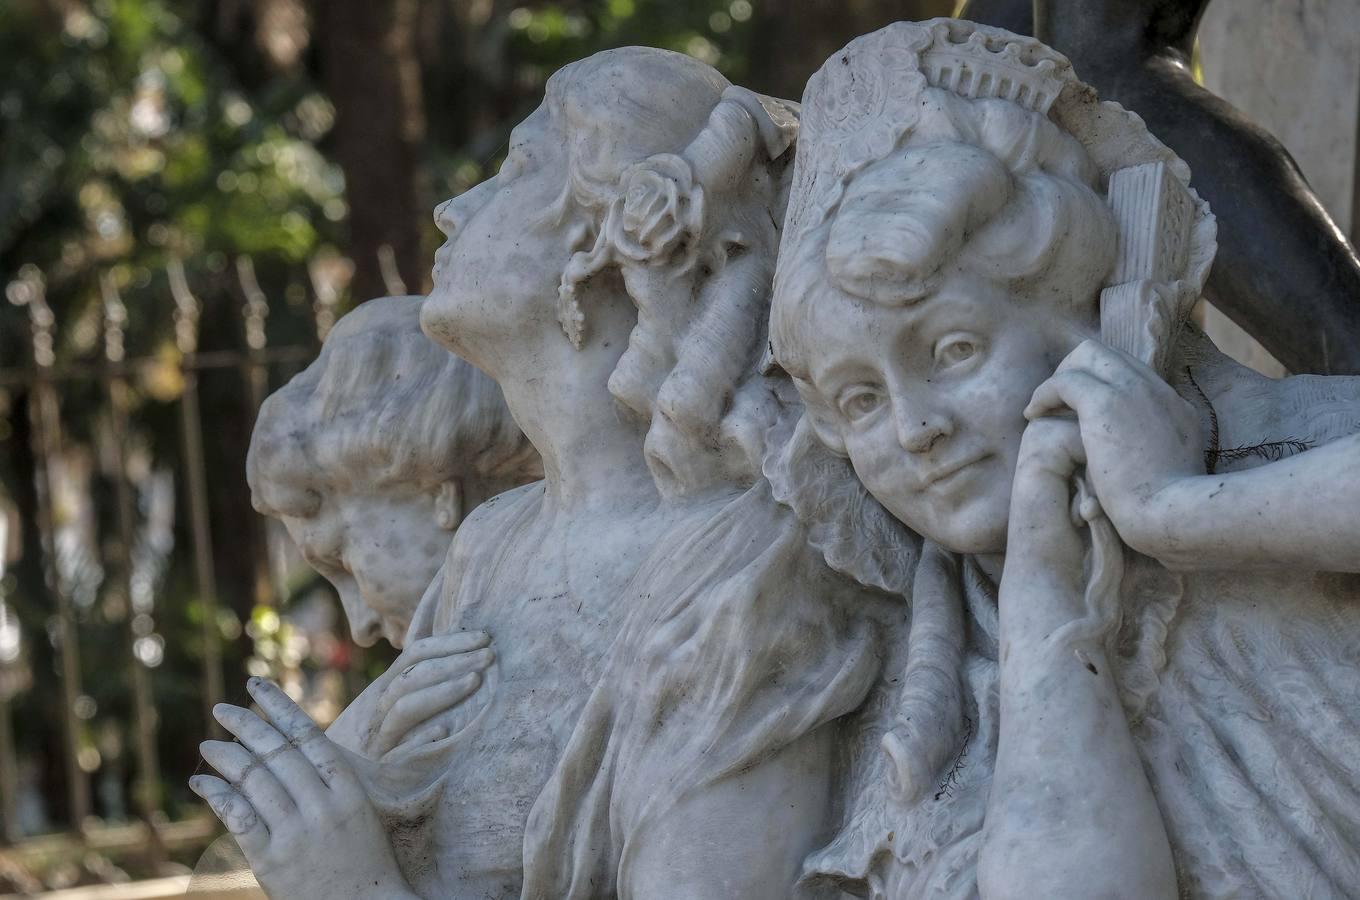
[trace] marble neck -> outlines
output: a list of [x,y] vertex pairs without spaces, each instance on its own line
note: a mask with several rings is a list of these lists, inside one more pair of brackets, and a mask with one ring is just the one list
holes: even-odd
[[607,373],[599,378],[572,377],[575,373],[568,371],[561,377],[546,378],[523,384],[502,383],[505,399],[513,416],[542,457],[547,505],[553,510],[574,512],[616,509],[622,504],[656,504],[660,498],[642,452],[646,426],[626,412],[606,390]]

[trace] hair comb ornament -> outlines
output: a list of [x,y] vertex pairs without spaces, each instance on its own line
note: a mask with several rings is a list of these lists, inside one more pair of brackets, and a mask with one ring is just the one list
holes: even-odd
[[1007,100],[1030,110],[1046,114],[1065,85],[1074,81],[1069,60],[1038,41],[1023,39],[1002,30],[985,28],[955,19],[938,19],[929,25],[933,43],[922,53],[922,67],[929,84],[971,99],[990,98]]
[[1189,261],[1196,198],[1188,186],[1180,181],[1165,162],[1149,162],[1116,171],[1109,179],[1107,195],[1119,228],[1119,249],[1113,277],[1101,294],[1100,304],[1102,341],[1145,362],[1165,378],[1174,340],[1199,296],[1199,285],[1180,278]]

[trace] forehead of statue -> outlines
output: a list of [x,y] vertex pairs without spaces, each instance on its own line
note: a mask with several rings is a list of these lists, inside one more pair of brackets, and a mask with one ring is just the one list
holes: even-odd
[[857,298],[838,290],[826,290],[810,304],[804,326],[803,342],[808,354],[808,369],[814,382],[819,382],[833,370],[847,363],[883,363],[881,357],[909,345],[924,316],[919,304],[903,306],[888,306]]
[[814,338],[819,342],[824,338],[834,341],[841,337],[852,345],[869,340],[910,338],[938,319],[964,317],[975,319],[993,318],[1001,312],[997,305],[1009,306],[1012,301],[1005,289],[989,280],[959,268],[952,267],[940,273],[934,287],[922,297],[895,304],[877,303],[829,286],[823,288],[811,299],[808,325]]
[[562,150],[562,125],[545,102],[513,128],[509,136],[506,149],[508,153],[518,152],[539,155]]
[[1013,320],[1016,309],[1015,301],[1001,285],[953,266],[942,273],[936,287],[920,299],[898,305],[879,304],[853,296],[836,288],[825,288],[810,300],[803,341],[808,350],[807,369],[815,382],[841,365],[861,363],[881,367],[891,360],[902,362],[929,353],[929,344],[947,331],[989,332]]

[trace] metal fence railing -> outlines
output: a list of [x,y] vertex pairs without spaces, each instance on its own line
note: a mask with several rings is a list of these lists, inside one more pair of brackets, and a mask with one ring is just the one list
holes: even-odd
[[[99,671],[98,679],[114,679],[127,696],[118,708],[126,716],[127,754],[134,768],[128,793],[131,817],[147,823],[154,846],[158,824],[166,822],[157,732],[160,727],[153,678],[164,648],[156,617],[164,610],[163,575],[173,553],[175,509],[183,510],[179,530],[190,543],[177,558],[188,572],[200,609],[198,684],[189,686],[201,699],[201,734],[220,734],[210,709],[224,698],[223,639],[218,616],[219,588],[215,570],[212,498],[199,379],[208,372],[238,371],[240,393],[252,417],[269,390],[272,368],[296,369],[313,358],[337,314],[337,292],[311,274],[315,298],[310,315],[317,342],[270,347],[265,326],[270,309],[249,256],[236,259],[234,275],[243,299],[240,347],[199,352],[200,303],[179,260],[172,261],[164,275],[174,302],[172,324],[176,354],[172,364],[182,385],[173,400],[178,427],[177,462],[160,482],[148,471],[133,472],[127,449],[134,444],[133,381],[149,367],[166,367],[165,357],[127,356],[129,313],[113,277],[99,279],[103,343],[94,361],[58,362],[55,316],[47,301],[43,274],[29,265],[5,289],[9,301],[27,312],[31,358],[0,368],[0,391],[26,400],[25,408],[10,413],[26,417],[33,454],[34,521],[14,522],[0,487],[0,842],[11,846],[18,838],[20,770],[13,705],[17,688],[5,676],[5,666],[20,658],[23,641],[43,640],[43,629],[18,621],[4,594],[5,551],[17,526],[36,529],[45,591],[46,630],[56,661],[53,672],[34,672],[33,677],[58,679],[61,765],[66,786],[61,818],[79,839],[95,804],[82,729],[88,702],[81,662],[80,597],[93,570],[104,591],[116,590],[127,607],[118,627],[122,672]],[[56,506],[69,468],[62,398],[78,386],[87,405],[95,383],[108,470],[113,471],[111,489],[89,498],[112,528],[106,540],[87,541],[97,559],[83,561],[64,531]],[[258,571],[269,571],[268,560],[260,558]]]

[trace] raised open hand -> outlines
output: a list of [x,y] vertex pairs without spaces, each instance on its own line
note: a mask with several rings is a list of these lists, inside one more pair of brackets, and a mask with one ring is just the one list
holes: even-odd
[[415,898],[401,875],[384,826],[342,748],[331,741],[279,687],[259,678],[251,678],[247,689],[270,719],[243,708],[219,703],[213,714],[241,742],[206,741],[200,746],[204,757],[223,777],[200,775],[190,779],[190,788],[205,800],[237,840],[259,882],[272,898]]

